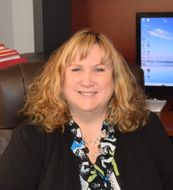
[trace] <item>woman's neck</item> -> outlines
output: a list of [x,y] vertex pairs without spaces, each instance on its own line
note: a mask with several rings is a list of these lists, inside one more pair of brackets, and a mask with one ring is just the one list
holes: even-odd
[[92,112],[82,111],[84,112],[79,112],[71,111],[72,118],[79,124],[86,125],[89,127],[88,125],[98,125],[96,124],[101,123],[105,120],[106,116],[106,111]]
[[82,132],[83,137],[88,140],[89,140],[96,137],[101,135],[101,130],[104,119],[105,121],[106,114],[105,112],[95,113],[95,114],[90,112],[88,113],[79,113],[71,112],[72,117],[74,121],[78,124]]
[[99,147],[100,141],[104,134],[103,133],[101,129],[102,129],[103,121],[104,121],[106,116],[106,112],[105,110],[103,111],[100,110],[96,112],[72,112],[71,110],[71,114],[73,119],[79,126],[81,130],[83,140],[84,140],[89,150],[88,155],[89,158],[92,163],[95,163],[96,159],[99,154]]

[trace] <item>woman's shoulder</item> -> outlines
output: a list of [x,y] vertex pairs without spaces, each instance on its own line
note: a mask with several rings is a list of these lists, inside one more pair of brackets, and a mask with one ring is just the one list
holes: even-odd
[[153,112],[150,111],[148,117],[148,118],[145,124],[140,126],[135,130],[131,132],[126,133],[120,132],[123,136],[123,134],[126,136],[132,136],[138,134],[138,133],[149,132],[149,133],[154,130],[155,132],[155,130],[159,131],[157,130],[162,130],[163,128],[163,126],[157,114]]
[[54,141],[55,141],[55,139],[59,138],[60,134],[59,132],[55,130],[54,132],[50,133],[45,132],[43,128],[41,126],[37,126],[33,124],[28,120],[26,118],[20,125],[14,129],[12,134],[12,138],[14,141],[18,141],[18,140],[22,141],[26,144],[29,144],[35,146],[45,146],[46,143],[50,143]]
[[162,140],[165,141],[170,141],[170,140],[159,117],[156,113],[152,112],[149,112],[149,114],[147,122],[146,121],[145,125],[141,126],[133,132],[125,133],[120,132],[120,135],[121,139],[133,139],[133,141],[140,141],[140,142],[142,141],[151,146],[159,143],[159,145]]
[[146,133],[144,134],[148,134],[152,135],[153,139],[154,137],[154,136],[163,134],[167,136],[166,132],[162,123],[159,117],[156,113],[150,111],[149,114],[148,120],[147,121],[145,125],[139,128],[139,131]]
[[173,145],[166,131],[163,126],[161,121],[156,113],[150,112],[149,115],[147,122],[144,126],[139,127],[138,129],[133,132],[127,133],[120,133],[119,137],[120,143],[124,146],[126,146],[127,143],[129,147],[129,149],[135,146],[136,147],[140,147],[138,148],[142,151],[146,150],[157,159],[163,157],[161,156],[170,157],[173,159]]
[[159,151],[162,152],[162,150],[165,154],[166,156],[166,152],[171,152],[172,157],[173,155],[173,145],[159,117],[156,113],[150,111],[147,123],[143,126],[138,129],[134,132],[134,135],[138,141],[142,142],[145,146],[153,152]]
[[40,126],[37,126],[33,124],[27,119],[25,120],[13,130],[13,135],[17,137],[18,136],[22,136],[28,138],[26,137],[31,138],[31,136],[33,140],[35,138],[33,137],[38,138],[44,138],[45,134],[45,133]]
[[59,133],[58,130],[54,130],[53,132],[49,133],[46,132],[42,126],[36,125],[32,123],[29,119],[24,120],[23,122],[21,122],[19,126],[17,126],[14,130],[14,134],[15,132],[17,133],[21,133],[23,134],[34,135],[42,137],[41,136],[43,137],[48,135],[49,136],[56,135],[54,134]]

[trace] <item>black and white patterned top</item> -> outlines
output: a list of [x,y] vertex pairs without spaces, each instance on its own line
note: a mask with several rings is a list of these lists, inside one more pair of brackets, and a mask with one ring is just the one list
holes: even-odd
[[90,160],[87,154],[89,150],[88,149],[82,137],[82,135],[80,127],[72,120],[69,123],[71,133],[73,138],[71,148],[72,152],[78,157],[79,161],[79,175],[81,186],[81,190],[121,190],[120,185],[120,175],[119,173],[117,164],[115,160],[115,153],[117,142],[116,133],[115,128],[109,125],[108,122],[104,121],[102,127],[102,132],[105,135],[101,138],[99,146],[100,152],[100,153],[97,158],[95,163],[93,164]]

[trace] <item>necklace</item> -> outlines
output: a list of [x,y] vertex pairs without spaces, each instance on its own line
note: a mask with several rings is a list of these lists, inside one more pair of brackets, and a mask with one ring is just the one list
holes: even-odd
[[91,140],[88,140],[88,141],[84,139],[84,142],[87,144],[98,144],[100,141],[100,137],[98,137]]
[[98,150],[93,152],[89,151],[87,154],[88,156],[93,163],[94,163],[96,159],[100,153],[100,151]]
[[87,141],[84,137],[83,139],[85,143],[87,148],[88,148],[88,150],[87,154],[90,159],[93,163],[97,160],[96,159],[100,153],[100,149],[99,147],[100,141],[103,136],[103,135],[104,134],[100,135],[97,137],[93,139]]
[[93,139],[87,141],[84,137],[83,139],[87,146],[87,144],[93,145],[97,145],[96,144],[100,143],[100,139],[104,136],[103,135],[99,135],[99,136]]

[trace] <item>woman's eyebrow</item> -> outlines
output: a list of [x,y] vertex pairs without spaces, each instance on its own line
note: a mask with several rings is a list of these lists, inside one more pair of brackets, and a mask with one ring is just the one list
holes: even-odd
[[100,66],[107,66],[105,64],[101,63],[94,65],[95,67]]
[[66,66],[69,67],[74,67],[75,66],[82,67],[82,65],[80,64],[70,64]]

